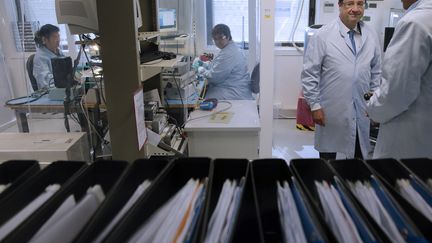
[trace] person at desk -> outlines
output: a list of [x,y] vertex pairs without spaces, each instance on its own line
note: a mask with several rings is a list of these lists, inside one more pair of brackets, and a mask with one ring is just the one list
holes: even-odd
[[219,54],[209,63],[207,67],[201,66],[198,69],[198,74],[202,76],[208,80],[208,84],[206,98],[215,98],[219,100],[252,100],[251,82],[248,71],[246,60],[244,56],[237,45],[233,42],[229,27],[224,24],[217,24],[212,31],[212,36],[215,44],[220,50]]
[[38,48],[33,61],[33,74],[36,80],[39,89],[48,88],[53,80],[51,61],[52,58],[60,57],[64,56],[59,47],[60,42],[59,27],[49,24],[45,24],[35,34],[35,42]]

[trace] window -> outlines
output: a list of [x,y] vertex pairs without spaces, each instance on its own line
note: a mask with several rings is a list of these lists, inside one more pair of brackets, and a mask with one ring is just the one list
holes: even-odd
[[213,45],[211,34],[211,31],[214,25],[222,23],[227,25],[230,27],[231,33],[233,40],[237,43],[243,44],[243,48],[248,41],[248,0],[207,0],[207,45]]
[[[312,24],[313,24],[313,20],[310,20],[310,7],[315,2],[308,0],[276,0],[275,19],[275,41],[277,44],[286,45],[294,40],[295,43],[303,43],[305,34],[305,28]],[[303,5],[302,9],[299,8]]]
[[[304,43],[304,32],[306,27],[312,25],[314,21],[313,18],[315,0],[276,0],[275,33],[275,42],[279,45],[286,45],[291,46],[293,25],[296,23],[296,16],[300,16],[298,21],[297,27],[294,33],[294,42],[299,43]],[[207,7],[207,44],[212,45],[211,31],[213,26],[219,23],[225,23],[230,27],[234,41],[241,44],[245,47],[247,47],[248,39],[248,22],[249,18],[248,11],[248,0],[207,0],[206,9]],[[303,4],[301,16],[298,8]]]

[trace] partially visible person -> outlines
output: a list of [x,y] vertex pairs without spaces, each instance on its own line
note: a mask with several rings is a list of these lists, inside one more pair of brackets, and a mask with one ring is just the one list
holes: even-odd
[[212,36],[215,44],[220,50],[219,54],[209,63],[207,67],[200,66],[197,72],[208,80],[208,86],[206,96],[206,98],[215,98],[219,100],[249,100],[253,99],[251,88],[251,81],[247,65],[246,59],[238,46],[233,42],[230,30],[228,26],[224,24],[217,24],[212,31]]
[[426,157],[432,158],[432,133],[430,129],[432,125],[432,24],[432,0],[402,0],[404,8],[409,11],[400,19],[385,54],[383,65],[383,72],[380,87],[373,94],[368,103],[368,114],[373,121],[381,123],[373,158],[379,158],[391,157],[396,159],[403,158]]
[[41,27],[35,34],[35,42],[37,46],[37,51],[34,58],[33,65],[33,76],[35,77],[39,89],[48,88],[53,82],[53,78],[51,62],[52,58],[60,57],[64,56],[59,48],[60,42],[60,36],[58,27],[50,24],[46,24]]
[[360,20],[364,12],[365,0],[339,0],[339,17],[321,28],[312,36],[308,44],[305,55],[302,76],[302,85],[305,98],[311,108],[313,119],[316,125],[315,138],[315,148],[320,154],[320,158],[327,159],[336,159],[337,152],[344,154],[348,158],[367,158],[370,151],[369,136],[370,121],[366,114],[366,102],[363,98],[363,93],[375,90],[378,86],[381,73],[381,52],[377,35],[373,30]]

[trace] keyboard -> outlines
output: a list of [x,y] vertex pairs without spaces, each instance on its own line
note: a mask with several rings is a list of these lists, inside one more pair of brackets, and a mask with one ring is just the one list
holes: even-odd
[[155,51],[153,52],[146,52],[142,54],[140,54],[140,61],[141,63],[145,63],[153,61],[160,59],[162,59],[166,54],[163,52],[159,51]]

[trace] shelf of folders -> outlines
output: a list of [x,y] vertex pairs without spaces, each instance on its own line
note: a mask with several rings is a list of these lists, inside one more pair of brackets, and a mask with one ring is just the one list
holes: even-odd
[[0,188],[4,189],[0,196],[0,242],[209,242],[393,242],[427,242],[432,240],[431,201],[431,189],[428,183],[432,178],[431,159],[410,159],[399,161],[391,159],[379,160],[337,160],[328,162],[318,159],[299,159],[288,162],[280,159],[261,159],[252,161],[240,159],[180,158],[171,161],[163,160],[141,159],[131,163],[120,161],[99,161],[92,163],[69,161],[57,161],[42,169],[36,161],[9,161],[0,165]]

